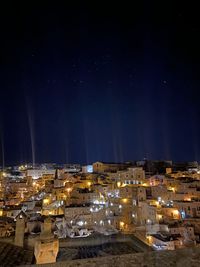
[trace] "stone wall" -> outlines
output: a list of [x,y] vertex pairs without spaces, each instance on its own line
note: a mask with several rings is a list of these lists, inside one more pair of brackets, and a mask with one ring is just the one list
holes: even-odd
[[121,255],[117,256],[111,256],[95,258],[79,260],[68,261],[58,262],[53,264],[35,265],[25,265],[22,267],[34,267],[38,266],[45,267],[70,267],[74,266],[85,267],[99,267],[97,266],[106,267],[114,266],[117,267],[159,267],[175,267],[173,266],[180,267],[200,267],[200,247],[196,247],[194,248],[180,249],[172,251],[157,251],[141,253]]

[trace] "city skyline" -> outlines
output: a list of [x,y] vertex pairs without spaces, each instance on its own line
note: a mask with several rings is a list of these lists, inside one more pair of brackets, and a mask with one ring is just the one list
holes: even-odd
[[200,266],[200,104],[200,34],[199,9],[192,2],[174,1],[133,1],[129,3],[118,1],[39,1],[19,1],[0,3],[0,207],[0,266],[95,266]]

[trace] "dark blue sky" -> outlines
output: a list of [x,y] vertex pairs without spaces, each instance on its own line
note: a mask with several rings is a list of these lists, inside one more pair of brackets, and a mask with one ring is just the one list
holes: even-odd
[[181,4],[176,6],[168,0],[159,5],[153,1],[140,1],[140,5],[135,7],[119,5],[108,6],[100,2],[95,6],[84,4],[70,5],[62,4],[66,1],[54,1],[54,5],[48,1],[42,5],[39,1],[25,6],[22,0],[14,4],[0,9],[0,31],[1,35],[0,54],[1,63],[0,68],[0,118],[1,140],[6,164],[13,164],[32,160],[33,154],[36,162],[51,162],[90,163],[97,160],[112,161],[134,160],[146,157],[150,159],[200,160],[199,125],[200,116],[199,93],[200,33],[198,8],[189,4],[185,6]]

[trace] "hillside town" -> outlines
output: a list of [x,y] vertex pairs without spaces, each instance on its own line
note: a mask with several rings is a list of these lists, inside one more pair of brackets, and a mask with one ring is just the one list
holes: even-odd
[[[198,246],[200,242],[200,168],[197,162],[183,162],[175,163],[171,161],[151,161],[146,159],[141,161],[120,163],[95,162],[91,165],[82,166],[75,164],[39,164],[34,166],[27,164],[1,169],[0,176],[0,246],[9,246],[27,251],[24,264],[37,263],[51,263],[65,259],[89,258],[112,254],[117,254],[150,250],[173,250],[182,248]],[[74,248],[78,246],[78,251]]]

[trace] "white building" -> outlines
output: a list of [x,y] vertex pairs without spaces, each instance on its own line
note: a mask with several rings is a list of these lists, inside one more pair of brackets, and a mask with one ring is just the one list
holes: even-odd
[[117,172],[118,178],[118,180],[124,184],[128,185],[133,184],[143,184],[145,180],[145,170],[144,172],[143,168],[137,167],[135,168],[127,168],[129,169],[125,171],[121,171]]
[[27,176],[31,176],[33,179],[37,179],[43,176],[44,175],[53,175],[51,176],[55,175],[55,169],[29,169],[31,170],[27,170]]

